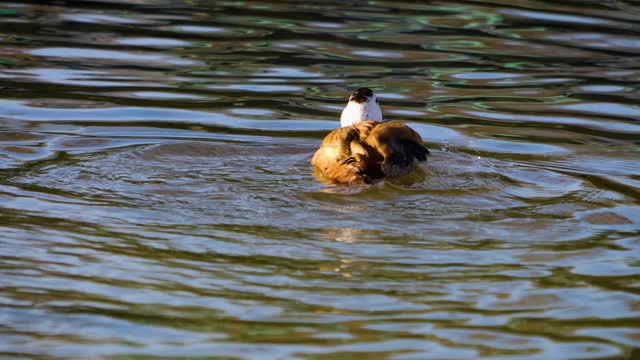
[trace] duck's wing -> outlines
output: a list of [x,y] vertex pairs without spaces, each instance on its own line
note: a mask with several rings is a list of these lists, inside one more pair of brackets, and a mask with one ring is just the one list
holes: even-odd
[[382,170],[386,176],[401,176],[409,173],[413,171],[417,163],[425,161],[429,152],[427,148],[423,145],[423,141],[419,134],[409,127],[401,123],[392,122],[390,123],[376,123],[369,133],[365,141],[370,146],[384,158],[382,166]]
[[371,177],[369,173],[372,165],[371,156],[370,152],[366,144],[361,141],[361,135],[358,128],[352,126],[339,128],[334,130],[325,137],[321,145],[312,158],[312,164],[326,177],[338,183],[371,182]]

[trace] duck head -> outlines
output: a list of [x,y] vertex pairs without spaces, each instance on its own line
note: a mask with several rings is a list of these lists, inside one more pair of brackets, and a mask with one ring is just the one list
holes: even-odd
[[341,126],[343,127],[352,125],[366,120],[383,121],[382,113],[376,97],[372,90],[369,88],[359,88],[350,95],[348,103],[342,112],[341,119]]

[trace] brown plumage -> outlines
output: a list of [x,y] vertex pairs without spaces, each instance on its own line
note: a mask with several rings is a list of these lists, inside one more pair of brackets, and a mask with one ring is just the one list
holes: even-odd
[[366,120],[352,125],[339,128],[334,130],[325,137],[320,147],[313,156],[312,163],[323,176],[338,183],[346,184],[362,182],[369,183],[376,179],[406,175],[415,170],[417,163],[425,161],[429,151],[423,144],[421,137],[411,128],[401,123]]

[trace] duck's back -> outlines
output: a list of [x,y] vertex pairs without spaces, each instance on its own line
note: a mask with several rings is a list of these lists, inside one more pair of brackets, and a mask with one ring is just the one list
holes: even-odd
[[324,176],[338,183],[368,182],[387,176],[393,177],[407,174],[413,172],[418,162],[426,161],[426,156],[429,152],[422,144],[422,139],[414,130],[403,124],[392,122],[386,123],[367,120],[354,125],[335,129],[325,137],[320,147],[314,155],[312,163]]

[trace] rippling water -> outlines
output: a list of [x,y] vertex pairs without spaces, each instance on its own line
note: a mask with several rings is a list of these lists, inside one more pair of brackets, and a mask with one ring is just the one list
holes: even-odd
[[[433,2],[361,1],[319,2],[158,0],[71,1],[10,1],[0,5],[0,358],[167,358],[324,359],[639,359],[640,349],[640,4],[636,1],[437,1]],[[333,186],[314,179],[309,161],[325,133],[339,125],[339,114],[349,92],[363,85],[377,90],[387,120],[405,120],[422,135],[433,154],[426,166],[414,176],[357,188]]]

